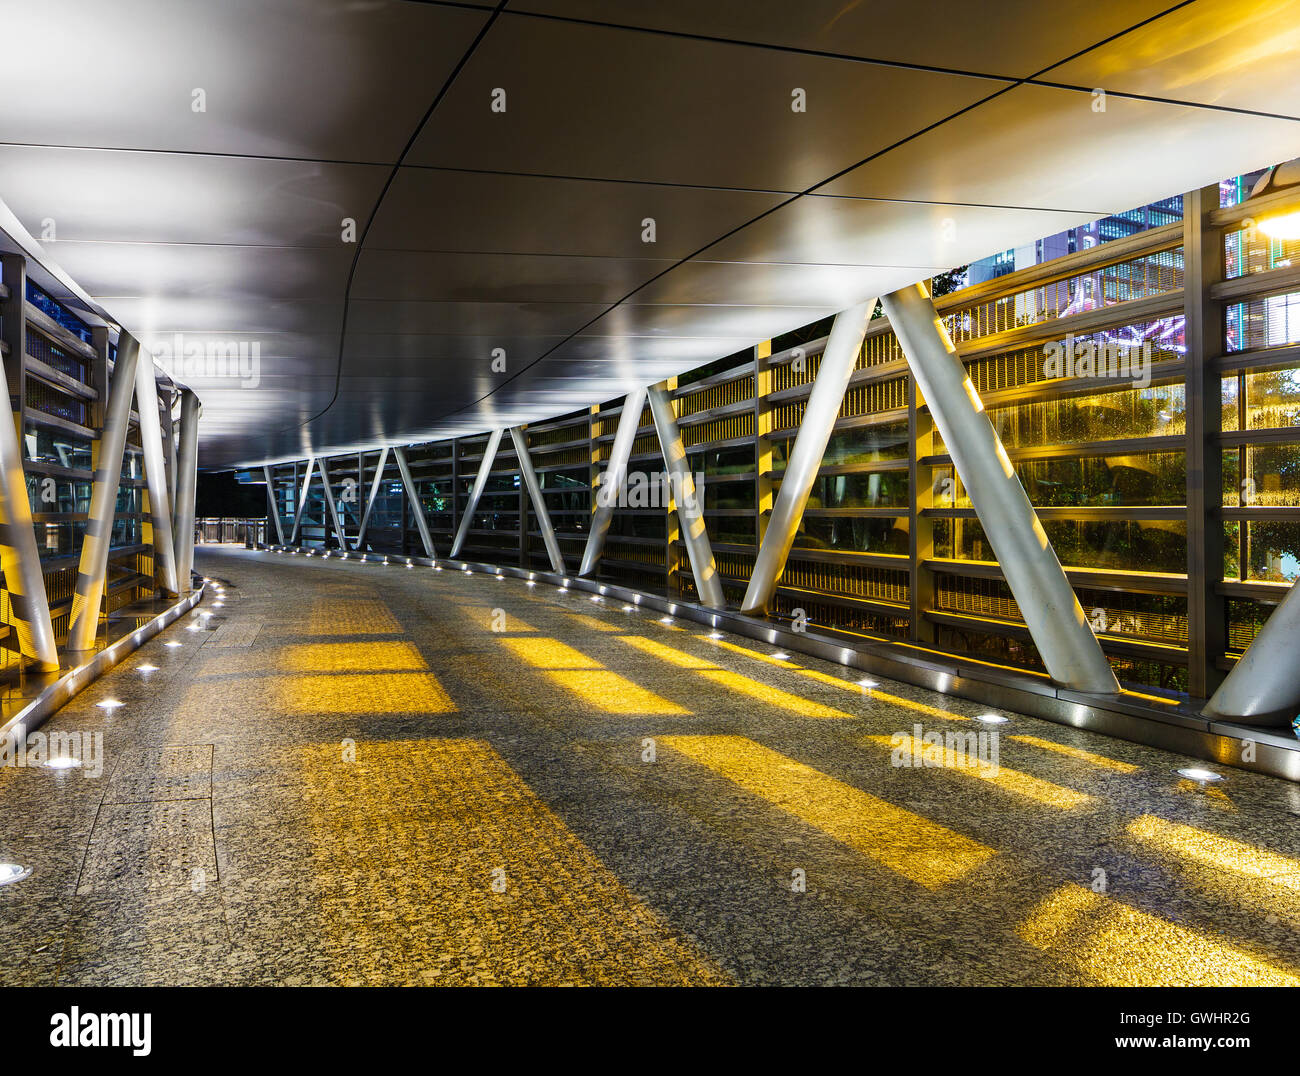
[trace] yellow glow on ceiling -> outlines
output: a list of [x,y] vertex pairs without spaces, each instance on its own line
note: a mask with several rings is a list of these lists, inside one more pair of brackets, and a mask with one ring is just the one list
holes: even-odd
[[1195,862],[1245,876],[1264,880],[1283,888],[1300,891],[1300,861],[1186,825],[1172,822],[1148,814],[1134,820],[1128,827],[1129,835],[1167,852]]
[[1098,755],[1076,747],[1029,735],[1010,735],[1009,739],[1062,755],[1120,773],[1129,774],[1140,772],[1140,766]]
[[1054,954],[1107,986],[1299,986],[1300,978],[1202,933],[1174,924],[1074,884],[1067,884],[1042,901],[1016,930],[1020,937],[1036,948]]
[[[1064,809],[1071,809],[1093,802],[1093,797],[999,765],[996,770],[973,765],[961,765],[952,760],[952,753],[944,750],[945,762],[942,768],[992,784],[1003,790],[1044,805]],[[899,746],[911,759],[925,758],[926,747],[910,734],[901,739]],[[866,740],[893,750],[895,736],[868,736]]]
[[659,737],[660,744],[670,748],[893,871],[929,889],[938,889],[978,868],[995,854],[994,850],[740,736],[669,736]]

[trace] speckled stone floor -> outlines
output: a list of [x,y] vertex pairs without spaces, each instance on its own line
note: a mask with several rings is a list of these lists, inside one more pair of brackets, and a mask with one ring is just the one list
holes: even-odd
[[887,681],[865,688],[851,672],[802,657],[774,658],[769,648],[582,595],[488,576],[201,547],[196,564],[225,588],[77,698],[41,730],[103,734],[103,771],[0,766],[0,858],[32,869],[25,880],[0,888],[0,984],[1031,984],[1296,983],[1300,978],[1300,787],[1232,769],[1217,787],[1181,780],[1174,771],[1192,760],[1019,716],[992,728],[975,720],[986,708]]

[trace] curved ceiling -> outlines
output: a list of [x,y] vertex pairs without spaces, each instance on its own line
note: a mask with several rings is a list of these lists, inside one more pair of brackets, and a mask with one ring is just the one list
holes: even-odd
[[499,4],[348,0],[44,0],[6,13],[6,54],[0,68],[0,197],[41,248],[110,317],[134,333],[204,401],[200,463],[210,468],[444,436],[552,416],[712,360],[880,293],[1085,221],[1300,154],[1300,2],[1009,1],[995,5],[897,0],[509,0]]

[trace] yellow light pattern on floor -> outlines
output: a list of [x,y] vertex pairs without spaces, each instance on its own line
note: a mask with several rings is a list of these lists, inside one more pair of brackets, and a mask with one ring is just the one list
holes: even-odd
[[580,624],[592,630],[605,633],[617,633],[629,630],[626,626],[608,622],[593,616],[577,613],[566,613],[568,617]]
[[335,956],[331,974],[339,984],[387,984],[395,981],[458,985],[485,984],[722,985],[727,976],[634,896],[486,742],[470,740],[359,743],[356,762],[341,762],[337,744],[311,746],[300,751],[313,859],[323,886],[318,902],[329,949]]
[[403,630],[388,608],[382,601],[341,596],[333,598],[318,598],[313,600],[307,620],[307,629],[304,634],[325,636],[338,635],[351,636],[381,634],[401,634]]
[[777,708],[806,717],[820,719],[852,719],[853,715],[773,687],[736,673],[724,670],[701,670],[698,674],[725,689],[740,695],[744,695]]
[[746,696],[801,716],[822,719],[850,719],[852,715],[779,689],[737,673],[722,669],[712,662],[658,642],[638,636],[618,636],[619,640],[647,654],[680,668],[692,670],[724,689]]
[[570,646],[555,639],[539,637],[535,638],[504,638],[500,641],[517,657],[533,667],[547,669],[601,669],[602,664]]
[[1112,759],[1069,745],[1028,735],[1010,735],[1008,739],[1027,744],[1120,773],[1129,774],[1140,772],[1140,767],[1130,763]]
[[913,700],[885,693],[876,688],[865,689],[858,683],[826,672],[805,667],[793,661],[778,659],[761,652],[723,640],[713,639],[706,636],[698,636],[702,641],[767,664],[787,669],[803,677],[836,687],[870,699],[895,705],[931,716],[947,720],[968,721],[967,717]]
[[613,672],[605,670],[600,662],[555,639],[540,637],[515,638],[503,637],[501,641],[517,657],[530,666],[543,671],[548,679],[609,714],[644,714],[680,716],[691,712],[677,704],[641,687],[632,681]]
[[[996,770],[972,764],[960,765],[951,760],[950,752],[944,750],[945,759],[942,768],[992,784],[1001,789],[1044,805],[1064,809],[1071,809],[1093,802],[1093,797],[999,765]],[[926,746],[910,734],[898,740],[898,747],[909,761],[925,757]],[[868,736],[868,740],[891,750],[895,750],[895,736]]]
[[715,670],[719,668],[715,663],[666,645],[645,637],[629,635],[630,636],[620,636],[618,640],[642,652],[678,667],[693,670]]
[[[501,607],[484,606],[458,606],[457,608],[478,627],[484,630],[502,634],[533,633],[537,630],[512,612]],[[499,617],[493,612],[500,608]]]
[[760,798],[901,875],[929,889],[937,889],[975,870],[995,854],[994,850],[740,736],[669,736],[659,737],[659,743],[691,759]]
[[1077,885],[1068,883],[1040,903],[1017,929],[1019,936],[1036,948],[1053,953],[1101,983],[1112,986],[1229,986],[1300,985],[1299,978],[1215,939],[1138,910]]
[[395,641],[361,641],[350,643],[321,643],[284,645],[271,649],[252,649],[211,653],[204,651],[205,661],[199,678],[230,675],[252,675],[264,673],[350,671],[385,671],[424,670],[428,665],[413,643]]
[[708,636],[695,636],[701,641],[725,650],[743,655],[750,658],[775,666],[795,670],[803,668],[796,663],[788,659],[779,659],[767,654],[742,646],[730,642],[724,639],[715,639]]
[[269,709],[299,716],[353,714],[422,713],[437,714],[455,712],[456,706],[433,674],[425,672],[375,672],[371,673],[303,674],[290,677],[268,677],[261,681],[270,693]]
[[1148,814],[1134,820],[1128,827],[1128,835],[1147,842],[1164,851],[1204,864],[1245,876],[1262,879],[1283,888],[1300,891],[1300,861],[1255,847],[1190,826],[1172,822]]

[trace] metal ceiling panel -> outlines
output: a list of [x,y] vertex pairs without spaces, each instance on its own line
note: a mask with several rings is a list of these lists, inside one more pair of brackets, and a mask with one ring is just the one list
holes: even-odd
[[806,49],[1017,78],[1023,78],[1169,8],[1168,0],[1099,0],[1086,4],[1043,3],[1039,0],[1001,0],[996,4],[971,3],[967,0],[938,0],[920,6],[910,0],[872,0],[868,3],[839,0],[802,0],[797,5],[781,0],[618,0],[511,0],[511,9],[793,48]]

